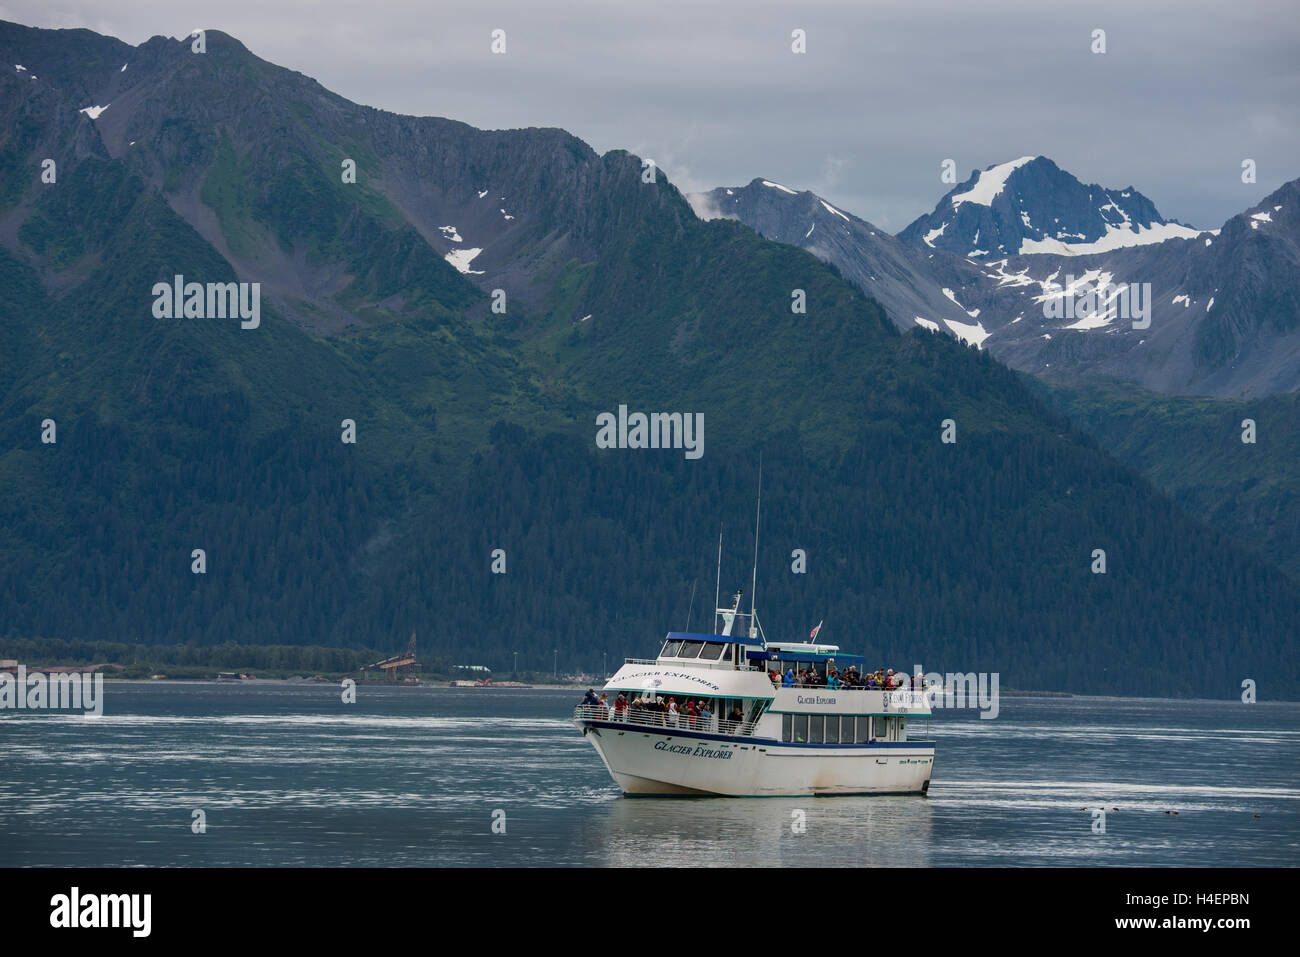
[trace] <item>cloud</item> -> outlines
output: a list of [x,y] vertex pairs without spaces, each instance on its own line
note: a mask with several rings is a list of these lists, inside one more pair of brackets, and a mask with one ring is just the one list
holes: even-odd
[[718,219],[739,219],[736,215],[721,210],[716,201],[709,193],[698,192],[684,194],[687,201],[699,219],[706,221]]

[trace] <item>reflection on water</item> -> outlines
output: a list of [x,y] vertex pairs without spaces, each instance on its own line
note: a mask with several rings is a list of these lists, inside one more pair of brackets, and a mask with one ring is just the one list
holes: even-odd
[[820,866],[828,864],[852,864],[864,866],[929,866],[933,802],[918,796],[876,797],[739,799],[635,799],[614,801],[596,811],[587,852],[593,858],[618,866]]
[[[621,799],[597,755],[566,719],[577,695],[557,691],[363,687],[356,705],[342,705],[336,686],[261,682],[248,684],[106,683],[103,718],[12,711],[0,714],[0,865],[557,865],[764,866],[1249,865],[1300,863],[1300,706],[1114,699],[1004,698],[998,720],[980,720],[975,712],[941,712],[930,723],[939,754],[929,796],[748,799]],[[193,809],[204,809],[209,827],[203,836],[190,831]],[[1106,808],[1106,833],[1092,833],[1092,808]],[[506,811],[507,833],[491,832],[492,812]]]

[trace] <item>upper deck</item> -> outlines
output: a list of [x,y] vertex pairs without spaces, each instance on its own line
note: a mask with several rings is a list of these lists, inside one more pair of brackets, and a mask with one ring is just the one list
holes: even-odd
[[931,707],[927,691],[911,688],[906,675],[895,676],[902,684],[891,688],[887,671],[866,673],[864,657],[842,652],[836,645],[764,641],[743,636],[671,632],[665,638],[656,659],[631,658],[605,683],[604,692],[628,697],[702,698],[726,702],[727,714],[736,706],[751,720],[769,709],[777,713],[929,716]]

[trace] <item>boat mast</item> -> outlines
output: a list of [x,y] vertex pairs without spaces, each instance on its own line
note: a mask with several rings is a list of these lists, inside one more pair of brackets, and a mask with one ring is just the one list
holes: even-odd
[[720,527],[718,548],[717,567],[717,578],[715,586],[715,613],[714,618],[713,633],[717,634],[717,622],[720,597],[720,569],[723,533]]
[[759,534],[759,521],[761,512],[762,453],[760,451],[759,477],[758,482],[758,495],[756,509],[755,538],[755,546],[753,570],[753,577],[751,587],[751,606],[749,638],[757,638],[757,631],[755,615],[755,603]]

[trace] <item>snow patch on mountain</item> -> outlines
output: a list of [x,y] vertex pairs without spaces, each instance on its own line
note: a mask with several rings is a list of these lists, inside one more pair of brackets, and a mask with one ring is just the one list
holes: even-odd
[[472,270],[470,265],[475,257],[482,252],[482,248],[468,248],[470,249],[455,250],[446,254],[444,258],[448,262],[460,272],[467,275],[475,274],[479,275],[483,274],[483,270]]
[[1018,287],[1037,284],[1028,274],[1029,266],[1018,273],[1008,273],[1005,269],[1008,260],[1004,259],[987,265],[995,267],[994,271],[986,271],[985,275],[998,281],[999,288],[1006,286]]
[[1025,255],[1040,253],[1071,256],[1086,255],[1110,251],[1124,247],[1145,245],[1163,242],[1170,239],[1194,239],[1206,233],[1217,235],[1218,230],[1200,230],[1174,223],[1156,224],[1146,227],[1118,226],[1106,225],[1107,234],[1094,242],[1066,243],[1050,238],[1039,240],[1024,239],[1018,254]]
[[951,196],[951,202],[954,209],[966,202],[989,206],[995,197],[1001,193],[1005,187],[1007,178],[1018,168],[1034,160],[1034,156],[1025,156],[1013,161],[992,167],[982,172],[973,187],[967,192]]
[[968,324],[945,318],[945,322],[957,337],[966,344],[972,344],[982,349],[982,344],[991,333],[985,330],[982,323]]
[[1046,279],[1039,282],[1043,294],[1033,297],[1033,302],[1044,304],[1051,300],[1068,298],[1074,300],[1083,298],[1091,291],[1114,290],[1111,299],[1119,292],[1111,284],[1113,273],[1097,269],[1089,270],[1077,277],[1067,276],[1068,283],[1060,284],[1055,281],[1060,271],[1059,269]]
[[851,222],[848,216],[841,212],[822,200],[821,205],[829,212],[842,218],[847,222]]
[[1064,328],[1073,330],[1086,330],[1105,327],[1113,320],[1107,308],[1100,308]]
[[927,232],[924,237],[924,242],[932,248],[934,247],[933,240],[943,235],[949,223],[945,222],[938,228]]
[[949,288],[943,288],[942,291],[947,298],[973,318],[978,316],[980,309],[968,310],[957,300],[953,291]]

